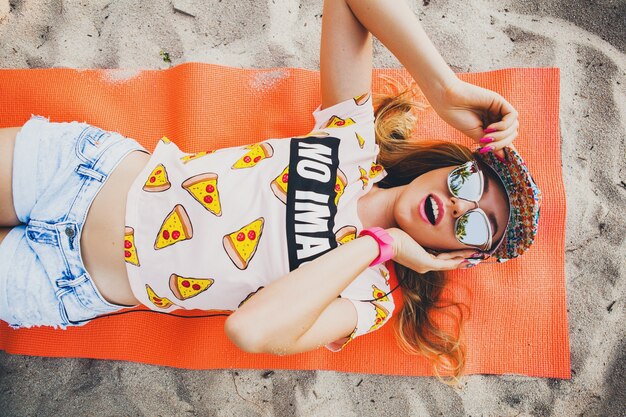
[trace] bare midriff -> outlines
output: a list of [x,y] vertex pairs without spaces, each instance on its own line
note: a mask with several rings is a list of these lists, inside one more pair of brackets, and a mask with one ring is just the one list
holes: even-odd
[[134,151],[125,157],[110,175],[95,198],[89,210],[83,228],[80,245],[84,265],[100,293],[108,302],[124,306],[133,306],[139,304],[131,290],[126,269],[124,254],[124,238],[127,194],[134,180],[148,162],[150,155],[141,151]]

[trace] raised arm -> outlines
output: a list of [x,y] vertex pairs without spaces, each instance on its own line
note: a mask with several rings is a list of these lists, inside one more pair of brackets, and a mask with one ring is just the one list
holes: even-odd
[[320,60],[322,107],[328,107],[336,103],[370,91],[371,87],[372,53],[372,34],[378,38],[398,59],[407,69],[418,84],[431,104],[442,101],[446,87],[459,80],[445,62],[427,36],[417,18],[404,0],[324,0]]
[[[461,81],[448,66],[428,37],[418,19],[404,0],[325,0],[324,5],[320,59],[322,108],[370,91],[372,62],[371,33],[375,36],[394,54],[415,80],[431,105],[442,119],[482,145],[487,144],[497,150],[511,144],[517,135],[518,122],[516,109],[500,95],[492,91]],[[479,141],[486,136],[493,138],[491,142],[487,139]]]

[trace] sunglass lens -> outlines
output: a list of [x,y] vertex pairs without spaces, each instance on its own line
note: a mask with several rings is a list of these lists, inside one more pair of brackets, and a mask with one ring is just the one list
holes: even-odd
[[457,219],[456,223],[455,232],[457,239],[462,243],[471,246],[484,246],[489,240],[489,226],[488,219],[480,211],[470,211]]
[[467,200],[474,201],[478,201],[482,193],[483,186],[481,176],[480,176],[477,164],[469,162],[459,167],[452,171],[448,177],[449,185],[451,192],[458,197]]

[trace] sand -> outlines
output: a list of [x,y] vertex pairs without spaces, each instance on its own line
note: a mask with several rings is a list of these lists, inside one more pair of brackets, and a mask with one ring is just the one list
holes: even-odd
[[[276,371],[268,376],[264,371],[191,371],[138,364],[79,359],[34,358],[0,353],[0,414],[52,416],[67,415],[169,415],[254,416],[260,415],[353,416],[418,416],[494,415],[501,416],[611,416],[626,415],[624,301],[626,278],[626,220],[622,217],[626,206],[626,30],[626,5],[623,1],[569,2],[558,0],[449,2],[424,0],[410,4],[449,65],[457,72],[484,71],[510,67],[559,67],[561,71],[561,118],[563,170],[567,198],[566,277],[571,343],[572,380],[558,380],[511,376],[466,376],[461,389],[452,389],[431,378],[415,378],[304,371]],[[318,70],[322,1],[275,0],[234,2],[190,0],[140,2],[122,1],[0,1],[0,67],[9,68],[73,67],[113,69],[106,74],[115,83],[140,75],[140,69],[160,69],[191,60],[240,67],[300,67]],[[375,43],[375,67],[399,67],[399,63],[381,44]],[[254,80],[255,88],[268,89],[289,70],[278,69]]]

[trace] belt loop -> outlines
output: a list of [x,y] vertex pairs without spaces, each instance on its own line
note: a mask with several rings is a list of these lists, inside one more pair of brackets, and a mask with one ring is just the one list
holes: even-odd
[[105,176],[94,170],[85,166],[85,165],[81,164],[76,167],[75,171],[80,174],[91,177],[97,181],[102,182],[105,178]]
[[61,291],[70,291],[64,288],[69,287],[76,287],[84,282],[88,279],[86,274],[83,274],[75,278],[69,278],[65,276],[61,278],[56,279],[56,285],[60,289],[56,291],[60,294]]

